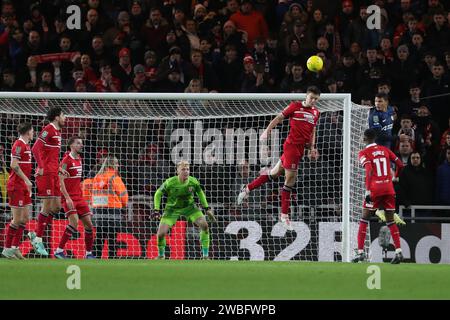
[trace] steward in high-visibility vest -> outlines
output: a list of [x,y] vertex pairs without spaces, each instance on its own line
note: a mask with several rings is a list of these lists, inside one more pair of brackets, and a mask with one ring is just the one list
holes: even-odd
[[122,180],[118,171],[119,165],[118,159],[113,156],[107,156],[104,161],[97,175],[92,179],[91,196],[91,204],[96,227],[96,241],[94,247],[94,255],[101,258],[105,239],[108,243],[108,255],[110,259],[116,257],[117,250],[119,246],[116,240],[117,233],[121,232],[123,227],[124,209],[126,209],[128,202],[128,194],[127,189]]
[[[126,187],[117,171],[114,167],[106,167],[102,172],[103,165],[98,174],[93,178],[91,191],[92,203],[92,208],[126,208],[128,201],[128,193]],[[109,159],[106,157],[105,162]]]

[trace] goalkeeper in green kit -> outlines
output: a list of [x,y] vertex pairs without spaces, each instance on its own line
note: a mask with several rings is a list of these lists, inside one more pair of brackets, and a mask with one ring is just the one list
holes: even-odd
[[[156,192],[154,198],[154,209],[153,218],[161,218],[157,234],[158,259],[165,259],[166,236],[171,227],[175,224],[180,216],[184,216],[188,221],[193,223],[200,228],[200,241],[202,249],[202,255],[203,259],[208,259],[209,255],[210,238],[208,222],[202,212],[196,205],[194,199],[194,193],[198,197],[203,208],[205,210],[210,221],[216,221],[212,210],[208,205],[205,194],[198,180],[189,175],[190,170],[188,161],[180,161],[177,165],[177,175],[167,179]],[[166,205],[162,217],[160,211],[161,201],[163,194],[167,195]]]

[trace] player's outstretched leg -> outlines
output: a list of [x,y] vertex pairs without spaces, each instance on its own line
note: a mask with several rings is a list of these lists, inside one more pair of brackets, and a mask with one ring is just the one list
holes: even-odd
[[394,243],[395,251],[395,255],[393,259],[391,260],[391,264],[398,264],[402,262],[404,258],[403,257],[400,241],[400,233],[398,227],[395,222],[394,219],[394,211],[392,210],[386,210],[386,219],[387,223],[386,223],[389,228]]
[[21,220],[16,233],[12,241],[11,249],[12,247],[14,250],[14,254],[17,259],[24,260],[25,258],[22,254],[19,248],[20,242],[22,239],[23,233],[26,227],[26,222],[29,219],[24,220]]
[[237,205],[241,205],[243,202],[248,196],[251,191],[257,188],[258,188],[269,181],[272,181],[278,177],[283,171],[283,169],[281,165],[281,161],[279,161],[275,166],[274,168],[262,174],[257,178],[247,185],[242,188],[237,198]]

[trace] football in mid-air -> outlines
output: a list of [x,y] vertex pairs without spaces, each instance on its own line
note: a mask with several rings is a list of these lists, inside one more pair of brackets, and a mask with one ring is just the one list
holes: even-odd
[[315,72],[319,72],[323,67],[323,60],[319,56],[313,55],[307,61],[307,67],[310,71]]

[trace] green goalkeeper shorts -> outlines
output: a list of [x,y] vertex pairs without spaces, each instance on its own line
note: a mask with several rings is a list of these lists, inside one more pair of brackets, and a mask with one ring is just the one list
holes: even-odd
[[172,210],[165,211],[160,221],[161,224],[165,224],[171,227],[176,223],[180,216],[184,216],[186,220],[193,223],[194,222],[199,218],[204,217],[203,213],[202,212],[199,208],[195,207],[187,207],[187,208]]

